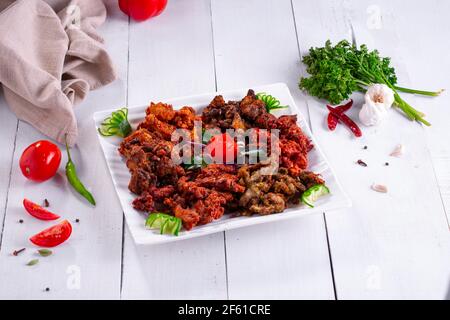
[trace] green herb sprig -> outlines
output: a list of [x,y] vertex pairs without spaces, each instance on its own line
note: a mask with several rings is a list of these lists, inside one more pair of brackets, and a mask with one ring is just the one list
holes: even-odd
[[266,92],[261,92],[256,94],[257,99],[262,101],[265,103],[267,112],[269,112],[269,113],[274,110],[288,108],[288,106],[282,106],[279,100],[271,95],[264,93]]
[[98,128],[99,133],[104,136],[110,136],[117,135],[121,137],[126,137],[131,133],[132,129],[130,124],[128,121],[128,108],[123,108],[116,111],[112,112],[111,116],[106,118],[102,123],[100,128]]
[[301,78],[299,84],[300,89],[304,89],[311,95],[321,99],[325,99],[332,104],[336,105],[349,98],[350,94],[356,91],[360,91],[365,92],[368,86],[375,84],[385,84],[393,90],[395,99],[394,105],[403,111],[406,116],[411,120],[420,122],[428,126],[431,124],[422,117],[426,116],[423,113],[415,109],[400,97],[399,92],[413,93],[428,96],[438,96],[443,90],[433,92],[413,89],[396,86],[397,82],[397,77],[395,73],[395,69],[390,65],[391,60],[387,57],[380,57],[378,50],[369,51],[366,45],[361,45],[359,48],[355,45],[351,45],[348,41],[344,40],[333,46],[328,39],[324,47],[318,48],[311,48],[308,55],[304,56],[303,61],[307,67],[307,71],[311,76],[307,78]]

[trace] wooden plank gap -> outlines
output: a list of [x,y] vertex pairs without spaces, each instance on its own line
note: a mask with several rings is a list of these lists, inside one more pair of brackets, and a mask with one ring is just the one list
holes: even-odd
[[[302,59],[303,57],[301,53],[299,37],[296,20],[294,7],[293,2],[293,0],[290,0],[292,15],[293,19],[294,27],[296,38],[297,46],[299,58],[299,63],[302,64]],[[308,119],[307,119],[309,127],[312,133],[314,133],[311,121],[310,110],[308,101],[306,98],[305,102],[306,106],[307,114]]]
[[332,257],[330,243],[328,231],[326,216],[326,215],[325,211],[323,214],[324,224],[325,227],[327,244],[329,257],[330,269],[332,278],[333,288],[335,300],[338,300],[335,277],[334,272]]
[[17,120],[16,123],[16,130],[14,139],[14,143],[12,152],[10,165],[9,176],[8,185],[5,202],[5,205],[3,209],[4,213],[2,223],[2,227],[0,233],[0,252],[1,250],[5,224],[8,205],[9,192],[10,188],[12,172],[13,165],[17,139],[18,128],[19,124],[19,120]]
[[217,75],[216,66],[215,51],[214,34],[213,19],[212,4],[212,0],[209,1],[210,11],[211,30],[212,52],[213,56],[214,79],[215,85],[215,90],[216,92],[218,88],[217,83]]
[[[122,214],[122,244],[121,253],[120,286],[120,290],[119,294],[120,300],[122,297],[123,282],[124,266],[124,258],[125,236],[125,228],[126,230],[125,221],[125,217],[123,211]],[[126,105],[127,109],[129,105],[128,101],[129,93],[129,77],[130,45],[130,17],[128,17],[128,22],[127,29],[128,27],[127,38],[127,64],[126,85],[126,99],[125,97]]]

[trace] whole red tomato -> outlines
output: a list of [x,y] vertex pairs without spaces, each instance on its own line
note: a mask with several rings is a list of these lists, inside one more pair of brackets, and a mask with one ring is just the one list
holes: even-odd
[[167,0],[119,0],[119,6],[122,12],[123,12],[132,18],[137,21],[143,21],[149,19],[147,18],[158,16],[165,8],[167,4]]
[[42,182],[49,179],[55,175],[61,162],[61,157],[62,157],[60,149],[56,145],[49,141],[45,140],[40,140],[27,147],[22,154],[20,160],[20,167],[23,174],[28,179],[38,182]]

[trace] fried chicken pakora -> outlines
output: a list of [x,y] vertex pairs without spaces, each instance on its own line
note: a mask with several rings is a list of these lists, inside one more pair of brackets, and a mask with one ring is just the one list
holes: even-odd
[[[185,229],[189,230],[198,225],[206,224],[221,218],[226,212],[232,212],[247,216],[255,214],[264,215],[283,212],[290,204],[297,204],[302,193],[310,187],[325,182],[317,174],[307,171],[308,161],[307,153],[314,147],[309,139],[298,126],[296,116],[283,116],[277,117],[267,111],[265,103],[258,99],[254,91],[250,90],[241,101],[225,101],[221,95],[216,96],[203,111],[201,116],[197,115],[192,107],[186,106],[177,111],[169,104],[152,102],[146,111],[146,117],[139,125],[137,130],[123,140],[119,148],[119,153],[124,157],[131,176],[128,189],[137,195],[133,203],[135,209],[149,213],[159,211],[171,214],[181,219]],[[247,147],[253,143],[260,147],[259,140],[264,136],[265,146],[270,145],[270,137],[263,129],[279,129],[279,170],[272,174],[265,174],[263,169],[269,166],[270,162],[260,162],[256,164],[211,164],[189,167],[173,163],[171,155],[175,143],[171,141],[173,132],[177,129],[186,129],[193,132],[195,120],[201,120],[203,129],[218,129],[223,132],[228,129],[255,129],[252,134],[255,141],[248,143]]]

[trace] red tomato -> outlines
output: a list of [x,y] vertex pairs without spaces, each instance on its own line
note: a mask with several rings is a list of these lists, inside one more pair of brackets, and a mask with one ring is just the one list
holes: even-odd
[[235,159],[237,154],[237,144],[232,136],[226,133],[214,136],[210,141],[206,147],[205,151],[210,154],[213,159],[215,163],[225,163]]
[[44,140],[40,140],[27,147],[22,154],[20,160],[20,167],[23,174],[28,179],[38,182],[42,182],[49,179],[55,175],[60,165],[62,155],[60,149],[54,144],[49,141]]
[[34,203],[27,199],[24,199],[23,202],[24,207],[29,214],[38,219],[43,220],[55,220],[59,218],[61,217],[45,209],[41,206],[35,203]]
[[119,6],[120,10],[132,18],[137,21],[143,21],[149,19],[147,18],[158,16],[165,8],[168,0],[119,0]]
[[72,231],[72,227],[70,223],[66,220],[65,220],[60,223],[56,225],[44,230],[30,238],[30,241],[34,244],[41,247],[54,247],[66,241],[70,236]]

